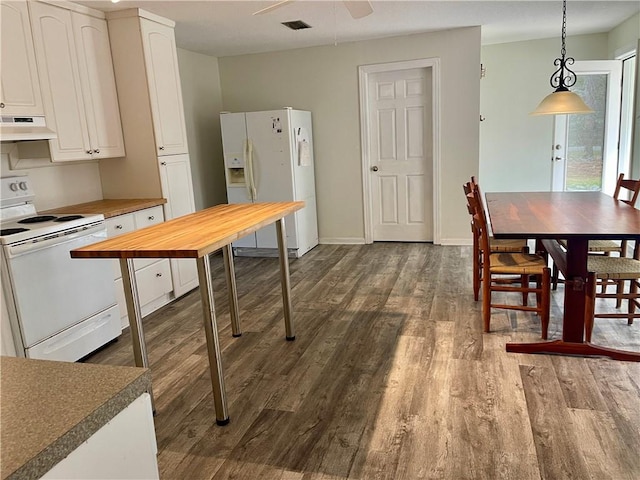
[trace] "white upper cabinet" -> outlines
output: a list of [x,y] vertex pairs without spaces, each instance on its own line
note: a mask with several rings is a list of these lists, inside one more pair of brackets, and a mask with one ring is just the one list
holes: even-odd
[[0,41],[2,64],[2,68],[0,72],[0,114],[5,115],[28,116],[44,115],[38,75],[27,5],[26,1],[1,1],[0,6]]
[[111,58],[106,20],[40,2],[29,2],[36,57],[41,76],[42,93],[47,120],[57,133],[57,138],[49,141],[52,161],[67,161],[119,157],[124,155],[124,145]]
[[124,144],[109,39],[108,30],[106,20],[73,12],[72,17],[74,33],[77,43],[80,78],[82,89],[84,94],[90,142],[96,158],[105,158],[120,157],[124,155]]
[[157,152],[159,156],[188,153],[187,139],[180,79],[178,67],[174,28],[142,18],[140,22],[141,27],[145,62],[149,87],[151,109]]

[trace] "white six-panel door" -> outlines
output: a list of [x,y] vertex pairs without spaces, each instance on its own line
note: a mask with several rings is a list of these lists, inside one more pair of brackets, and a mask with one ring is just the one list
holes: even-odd
[[432,148],[432,125],[431,70],[424,68],[412,69],[369,74],[369,89],[370,163],[373,233],[373,241],[433,241],[433,197],[431,188],[433,167]]

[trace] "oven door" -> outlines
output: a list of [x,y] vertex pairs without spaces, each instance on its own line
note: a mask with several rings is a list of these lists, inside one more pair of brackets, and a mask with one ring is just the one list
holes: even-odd
[[116,301],[111,262],[100,259],[72,259],[69,254],[71,250],[107,239],[104,223],[94,227],[60,235],[35,242],[27,242],[17,245],[12,245],[5,251],[13,298],[25,349],[114,305]]

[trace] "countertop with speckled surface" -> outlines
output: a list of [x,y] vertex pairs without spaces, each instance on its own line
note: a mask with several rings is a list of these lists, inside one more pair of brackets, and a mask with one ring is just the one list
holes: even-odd
[[0,360],[0,475],[2,479],[28,479],[40,477],[63,459],[150,387],[151,383],[150,371],[143,368],[49,361],[7,357],[2,356]]

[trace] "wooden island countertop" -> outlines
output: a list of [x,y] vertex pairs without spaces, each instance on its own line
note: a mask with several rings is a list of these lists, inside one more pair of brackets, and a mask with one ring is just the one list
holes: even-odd
[[215,313],[210,264],[207,256],[222,247],[229,297],[229,306],[233,336],[241,336],[233,259],[232,242],[275,222],[279,257],[286,341],[295,340],[292,316],[291,292],[287,248],[285,217],[305,207],[304,201],[284,202],[237,204],[222,204],[70,251],[72,258],[115,258],[119,259],[136,366],[149,367],[143,328],[134,265],[134,258],[194,258],[197,266],[206,341],[217,425],[226,425],[229,420]]
[[201,258],[271,223],[304,207],[304,202],[282,202],[251,204],[222,204],[104,241],[74,250],[70,254],[74,258]]
[[82,214],[86,215],[95,214],[103,214],[105,218],[110,218],[116,216],[134,212],[140,210],[165,204],[167,200],[163,198],[146,198],[142,199],[105,199],[85,203],[66,206],[40,212],[48,214]]

